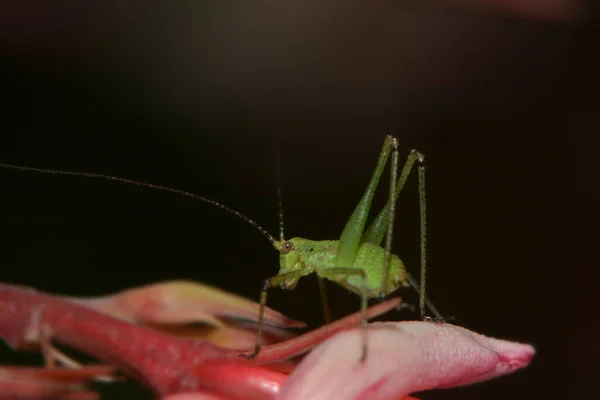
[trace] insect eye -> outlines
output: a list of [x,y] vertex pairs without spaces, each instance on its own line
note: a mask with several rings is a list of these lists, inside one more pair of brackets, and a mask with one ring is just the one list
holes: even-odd
[[282,253],[285,254],[286,254],[293,249],[293,244],[290,242],[284,242],[282,245]]

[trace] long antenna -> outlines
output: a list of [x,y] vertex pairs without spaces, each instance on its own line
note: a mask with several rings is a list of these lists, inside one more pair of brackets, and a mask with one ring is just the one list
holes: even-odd
[[22,166],[0,163],[0,168],[10,169],[22,171],[33,172],[56,175],[62,175],[101,179],[135,185],[178,194],[208,203],[232,214],[240,218],[256,228],[261,233],[273,244],[276,240],[268,231],[256,222],[237,211],[228,207],[221,203],[183,190],[133,180],[119,177],[95,173],[65,171]]
[[276,170],[277,188],[278,202],[279,224],[279,231],[280,241],[284,241],[284,228],[283,209],[282,190],[281,165],[280,146],[278,140],[276,143]]

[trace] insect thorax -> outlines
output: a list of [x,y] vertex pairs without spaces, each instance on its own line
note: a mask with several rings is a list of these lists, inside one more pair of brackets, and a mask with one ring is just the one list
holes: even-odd
[[[280,246],[280,268],[279,275],[296,271],[303,276],[326,269],[336,268],[335,261],[339,241],[328,240],[316,241],[300,238],[294,238],[286,241],[292,245],[289,250],[282,250]],[[360,247],[354,264],[346,267],[352,269],[361,269],[365,271],[367,278],[367,291],[369,297],[378,297],[382,279],[385,259],[385,252],[383,248],[370,243],[363,243]],[[396,255],[391,254],[386,295],[407,284],[405,267]],[[361,293],[362,279],[360,275],[337,274],[332,276],[326,276],[326,278],[336,282],[357,294]],[[289,286],[295,286],[295,282],[289,282]]]

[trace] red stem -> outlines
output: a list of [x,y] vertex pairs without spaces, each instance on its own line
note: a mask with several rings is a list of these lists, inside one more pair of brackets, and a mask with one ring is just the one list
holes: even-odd
[[[120,369],[159,395],[195,390],[211,392],[227,391],[227,395],[262,398],[272,392],[273,388],[265,388],[264,381],[278,385],[284,382],[285,375],[256,365],[282,360],[306,351],[324,339],[359,322],[361,313],[356,313],[334,323],[288,341],[264,347],[257,359],[249,361],[240,356],[241,351],[226,350],[203,341],[178,338],[116,319],[58,297],[28,288],[0,283],[0,334],[15,350],[37,344],[39,331],[43,326],[50,328],[53,340],[87,353]],[[400,299],[392,299],[369,308],[369,317],[379,314],[399,305]]]
[[232,353],[205,342],[180,339],[149,329],[145,329],[55,297],[29,288],[0,284],[0,307],[3,311],[0,315],[0,335],[15,349],[26,347],[28,343],[27,336],[36,333],[42,325],[47,325],[51,329],[53,340],[87,353],[121,369],[130,376],[136,379],[156,393],[162,395],[172,391],[180,380],[192,370],[210,360],[232,359]]

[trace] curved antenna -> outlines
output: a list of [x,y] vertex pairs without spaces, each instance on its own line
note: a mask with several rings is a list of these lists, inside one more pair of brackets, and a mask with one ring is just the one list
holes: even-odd
[[274,237],[268,233],[268,231],[256,222],[237,211],[228,207],[221,203],[183,190],[132,180],[130,179],[96,173],[65,171],[22,166],[0,163],[0,168],[42,173],[46,174],[74,176],[90,178],[95,178],[135,185],[137,186],[151,188],[157,190],[175,193],[181,195],[205,202],[237,216],[248,223],[253,226],[269,240],[272,245],[276,241]]

